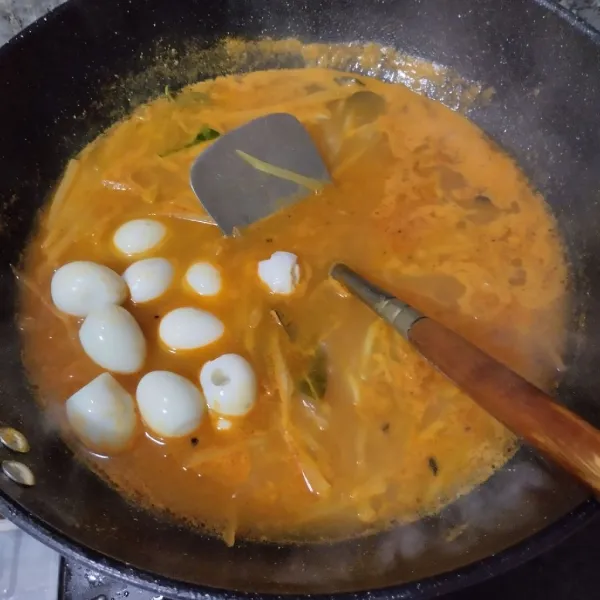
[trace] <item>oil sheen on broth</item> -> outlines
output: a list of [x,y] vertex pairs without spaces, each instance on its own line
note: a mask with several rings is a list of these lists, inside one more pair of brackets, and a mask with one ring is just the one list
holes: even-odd
[[[513,454],[516,442],[509,432],[441,376],[407,344],[326,278],[331,263],[340,259],[459,332],[542,387],[551,387],[560,367],[565,315],[565,261],[553,220],[516,165],[464,117],[399,85],[323,69],[253,72],[204,82],[141,107],[90,145],[70,165],[63,182],[28,249],[24,265],[21,318],[26,363],[44,407],[59,420],[78,455],[132,499],[220,533],[231,544],[235,535],[274,539],[314,539],[351,537],[430,514],[485,480]],[[64,413],[65,400],[103,371],[82,352],[77,335],[79,321],[53,308],[49,290],[53,271],[74,260],[92,260],[122,273],[134,260],[117,252],[112,242],[114,231],[126,221],[149,216],[167,227],[166,239],[146,255],[170,259],[175,270],[172,286],[158,299],[144,304],[124,303],[144,331],[149,350],[142,370],[132,375],[113,375],[133,395],[143,373],[168,369],[198,385],[201,365],[224,353],[237,353],[249,360],[258,378],[256,407],[228,431],[217,430],[216,419],[206,416],[198,429],[180,438],[161,439],[140,422],[131,446],[107,460],[87,451],[70,433]],[[279,111],[292,113],[306,125],[333,175],[334,184],[233,238],[224,238],[203,212],[188,186],[190,162],[212,141],[193,142],[200,131],[226,132],[258,116]],[[225,333],[217,342],[195,351],[171,352],[158,341],[158,323],[167,312],[181,306],[199,307],[216,315],[225,324]],[[298,255],[301,281],[290,296],[270,294],[257,276],[257,264],[279,250]],[[222,275],[222,291],[215,297],[196,296],[183,281],[187,268],[196,261],[210,261]],[[326,391],[322,397],[303,382],[326,374]]]

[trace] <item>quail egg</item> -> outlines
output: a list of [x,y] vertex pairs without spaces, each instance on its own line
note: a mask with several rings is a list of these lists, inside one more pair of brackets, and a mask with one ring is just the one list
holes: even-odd
[[199,389],[189,380],[175,373],[167,371],[154,371],[145,375],[140,381],[137,388],[136,397],[139,409],[143,420],[150,429],[165,438],[185,436],[198,428],[201,422],[205,408],[205,401]]
[[273,253],[270,258],[259,262],[258,267],[258,276],[273,294],[289,295],[293,292],[299,281],[300,275],[300,269],[297,256],[288,252],[278,251]]
[[64,265],[55,272],[51,281],[51,293],[52,301],[59,310],[68,314],[79,317],[85,317],[91,311],[110,304],[121,304],[127,297],[127,287],[121,277],[111,269],[103,265],[88,261],[76,261]]
[[129,266],[123,274],[123,278],[129,288],[131,298],[134,303],[144,303],[157,299],[165,293],[173,281],[174,270],[169,260],[162,258],[146,258],[138,261]]
[[163,317],[159,326],[159,337],[166,346],[173,350],[194,350],[208,345],[219,339],[224,333],[224,325],[218,318],[209,312],[200,309],[188,307],[183,307],[172,310]]
[[146,355],[146,342],[142,330],[133,316],[125,309],[119,306],[110,305],[91,312],[85,319],[80,329],[79,334],[80,341],[85,352],[94,362],[107,370],[119,373],[134,373],[140,370],[144,363]]
[[226,354],[204,364],[200,373],[200,382],[209,409],[220,415],[233,417],[246,415],[256,403],[257,389],[257,383],[255,374],[249,362],[241,356],[236,354]]
[[131,255],[142,254],[149,251],[158,245],[164,238],[167,232],[166,227],[160,222],[150,219],[135,219],[125,223],[118,228],[113,237],[113,242],[116,248],[125,255]]
[[108,373],[103,373],[94,379],[70,397],[66,402],[66,412],[68,421],[75,434],[90,449],[97,452],[112,454],[123,450],[129,445],[135,433],[137,420],[133,400],[130,394]]
[[221,291],[221,276],[219,270],[213,265],[207,262],[197,262],[189,267],[185,275],[185,279],[189,286],[198,294],[202,296],[215,296]]

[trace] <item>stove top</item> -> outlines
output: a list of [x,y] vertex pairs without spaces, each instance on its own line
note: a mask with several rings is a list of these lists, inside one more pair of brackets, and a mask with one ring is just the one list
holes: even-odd
[[[600,575],[598,560],[600,553],[600,519],[596,519],[561,545],[516,569],[483,583],[443,597],[443,600],[579,600],[599,597]],[[80,565],[62,560],[60,566],[61,574],[57,600],[169,600],[105,577]],[[13,600],[31,600],[23,596]],[[5,600],[0,589],[0,600]]]
[[60,567],[60,557],[53,551],[33,539],[0,516],[0,600],[57,600],[58,596]]

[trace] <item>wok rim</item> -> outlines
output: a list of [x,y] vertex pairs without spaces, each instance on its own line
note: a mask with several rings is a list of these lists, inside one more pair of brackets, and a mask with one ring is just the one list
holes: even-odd
[[425,578],[382,588],[337,592],[329,594],[294,594],[248,592],[236,591],[199,585],[156,574],[137,568],[78,543],[27,511],[0,490],[0,506],[4,515],[21,529],[65,558],[70,559],[127,584],[160,594],[173,600],[186,598],[195,599],[200,597],[244,600],[249,598],[303,600],[309,597],[313,600],[347,600],[366,597],[381,600],[426,599],[460,590],[485,581],[519,566],[561,543],[596,517],[600,511],[600,502],[591,496],[553,523],[515,544],[497,553],[450,571]]
[[[346,600],[368,596],[376,600],[400,600],[416,598],[427,599],[460,590],[483,582],[517,567],[555,547],[584,526],[600,513],[600,502],[591,496],[549,525],[499,552],[456,569],[425,578],[382,588],[336,592],[329,594],[310,594],[310,598],[317,600]],[[130,565],[119,559],[108,556],[72,539],[29,511],[18,502],[0,489],[0,512],[21,529],[65,558],[75,561],[119,581],[172,598],[205,598],[240,599],[257,598],[274,599],[283,597],[301,600],[308,598],[308,594],[290,594],[246,592],[215,588],[187,582],[156,574]],[[17,52],[20,45],[28,43],[28,38],[40,28],[50,27],[66,11],[73,10],[78,0],[68,0],[39,18],[7,41],[0,49],[0,61],[10,60],[10,53]],[[600,32],[587,23],[584,19],[564,7],[554,0],[530,0],[558,16],[600,47]]]

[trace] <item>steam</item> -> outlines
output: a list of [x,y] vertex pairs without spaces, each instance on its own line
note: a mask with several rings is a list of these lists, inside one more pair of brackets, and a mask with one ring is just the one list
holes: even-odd
[[488,536],[495,539],[492,551],[498,551],[497,537],[500,531],[507,545],[513,542],[516,534],[517,539],[530,533],[532,522],[539,508],[536,497],[554,486],[553,477],[544,462],[519,455],[483,485],[445,508],[438,516],[425,518],[417,522],[400,526],[384,534],[340,545],[333,550],[329,549],[326,557],[317,545],[312,553],[293,550],[283,566],[276,570],[277,584],[322,586],[327,590],[337,590],[354,586],[353,577],[360,573],[360,585],[365,585],[365,572],[379,585],[389,579],[391,584],[399,579],[408,581],[429,575],[432,571],[422,572],[424,568],[436,569],[456,568],[457,564],[465,564],[481,556],[481,545]]

